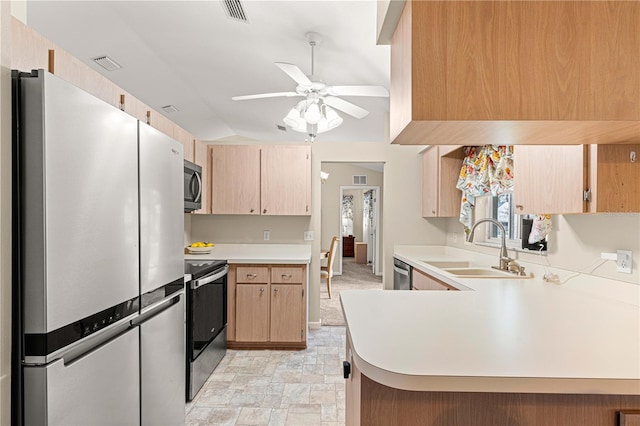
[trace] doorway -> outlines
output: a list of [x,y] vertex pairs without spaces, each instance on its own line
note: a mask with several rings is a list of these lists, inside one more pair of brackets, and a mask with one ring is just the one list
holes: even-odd
[[379,238],[378,237],[380,211],[379,194],[381,189],[377,186],[340,186],[340,203],[339,220],[340,226],[338,234],[342,239],[341,273],[344,268],[344,262],[353,256],[355,264],[365,264],[371,267],[372,274],[381,275]]

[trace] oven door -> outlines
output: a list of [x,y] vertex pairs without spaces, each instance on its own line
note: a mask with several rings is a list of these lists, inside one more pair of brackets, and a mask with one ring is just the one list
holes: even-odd
[[188,336],[188,343],[191,361],[195,360],[207,346],[225,327],[227,323],[227,274],[229,267],[225,266],[203,277],[191,281],[189,293],[190,301]]

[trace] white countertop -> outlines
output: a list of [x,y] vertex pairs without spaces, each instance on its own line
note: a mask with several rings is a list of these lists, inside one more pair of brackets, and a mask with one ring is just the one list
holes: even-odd
[[[541,278],[519,279],[458,278],[426,265],[423,261],[469,260],[477,263],[494,264],[498,258],[464,250],[435,246],[396,246],[394,256],[467,291],[345,291],[340,294],[351,341],[353,361],[366,376],[388,386],[405,390],[430,391],[619,394],[640,394],[640,286],[586,275],[577,276],[561,284],[546,283]],[[528,270],[536,270],[536,266],[526,264]]]
[[311,259],[311,246],[304,244],[216,244],[212,249],[211,253],[207,254],[185,254],[185,260],[225,260],[229,263],[260,264],[309,264]]

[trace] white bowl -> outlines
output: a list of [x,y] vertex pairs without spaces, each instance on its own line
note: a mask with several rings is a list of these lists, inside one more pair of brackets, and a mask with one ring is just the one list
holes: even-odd
[[195,247],[187,246],[188,251],[195,254],[207,254],[212,252],[213,247]]

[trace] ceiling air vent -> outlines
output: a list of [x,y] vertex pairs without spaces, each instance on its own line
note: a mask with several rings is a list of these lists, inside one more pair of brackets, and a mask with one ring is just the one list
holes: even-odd
[[173,105],[166,105],[162,107],[161,108],[167,113],[173,113],[179,111],[179,109]]
[[288,129],[284,126],[277,124],[276,125],[277,129],[281,131],[286,132],[287,130]]
[[353,175],[353,185],[367,185],[367,176],[365,175]]
[[122,66],[107,56],[102,56],[94,58],[93,57],[93,61],[108,71],[112,71],[123,68],[122,67]]
[[229,18],[234,20],[248,23],[248,19],[242,3],[240,0],[221,0],[222,5],[225,12]]

